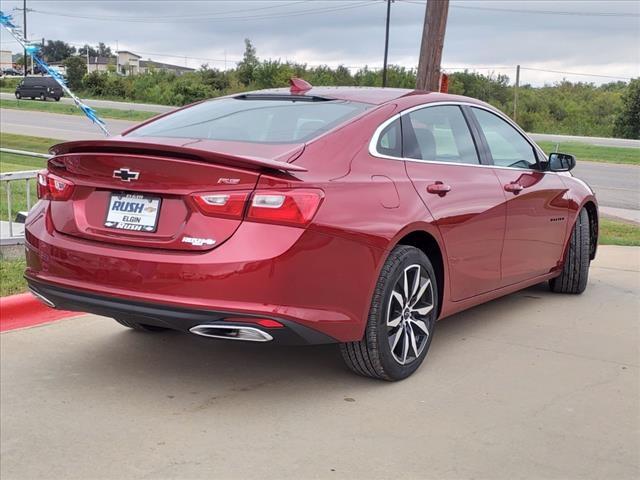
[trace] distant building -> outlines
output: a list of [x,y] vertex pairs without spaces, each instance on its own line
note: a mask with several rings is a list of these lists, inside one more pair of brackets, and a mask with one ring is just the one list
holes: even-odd
[[12,56],[12,52],[7,50],[0,50],[0,70],[5,69],[12,68],[13,66]]
[[140,73],[140,65],[139,65],[141,57],[140,56],[128,51],[117,51],[118,67],[118,73],[124,75],[136,75]]
[[135,75],[145,73],[152,71],[163,71],[172,73],[179,75],[189,72],[193,72],[195,69],[149,60],[141,60],[142,57],[129,51],[118,51],[117,54],[118,72],[123,75]]
[[95,71],[101,72],[105,72],[109,71],[109,67],[111,64],[115,70],[116,66],[116,57],[90,56],[88,59],[87,70],[89,74]]

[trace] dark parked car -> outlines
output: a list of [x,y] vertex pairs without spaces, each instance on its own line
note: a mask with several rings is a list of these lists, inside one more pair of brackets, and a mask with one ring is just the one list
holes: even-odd
[[592,189],[569,173],[576,163],[573,156],[554,152],[548,157],[509,117],[487,104],[471,98],[431,92],[374,88],[308,88],[309,86],[244,93],[195,104],[160,117],[108,139],[67,142],[52,147],[48,168],[38,175],[38,202],[26,220],[26,277],[33,293],[51,307],[110,316],[126,327],[149,332],[168,328],[219,339],[280,343],[339,343],[347,365],[360,375],[397,381],[414,373],[426,356],[438,319],[547,280],[552,291],[575,294],[585,291],[590,261],[595,257],[598,234],[598,209]]
[[63,95],[63,91],[60,85],[50,76],[28,76],[21,81],[16,88],[15,95],[17,99],[26,98],[45,100],[48,98],[52,98],[58,102]]
[[2,70],[3,75],[12,76],[18,76],[22,75],[22,72],[20,72],[17,70],[13,68],[6,68]]

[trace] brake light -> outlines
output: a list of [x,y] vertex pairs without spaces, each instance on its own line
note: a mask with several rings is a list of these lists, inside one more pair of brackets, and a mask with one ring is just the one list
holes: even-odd
[[294,189],[290,190],[276,191],[269,190],[257,191],[253,194],[250,206],[246,215],[247,220],[262,222],[293,225],[296,226],[305,226],[309,224],[317,211],[324,197],[323,192],[319,190],[303,189]]
[[39,199],[58,201],[68,200],[72,195],[74,188],[74,184],[70,181],[52,174],[46,171],[42,171],[37,174],[37,195]]
[[202,213],[209,216],[213,216],[229,218],[236,218],[241,219],[244,212],[246,201],[250,193],[247,191],[242,191],[238,192],[227,192],[207,193],[195,195],[193,198],[197,206]]

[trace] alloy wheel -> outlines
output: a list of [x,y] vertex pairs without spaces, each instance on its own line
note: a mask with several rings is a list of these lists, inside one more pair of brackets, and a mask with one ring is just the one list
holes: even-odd
[[434,307],[433,288],[427,272],[418,264],[414,264],[405,268],[403,273],[394,285],[389,301],[386,322],[389,346],[393,358],[401,365],[407,365],[419,358],[428,343],[432,322],[430,321],[431,313]]

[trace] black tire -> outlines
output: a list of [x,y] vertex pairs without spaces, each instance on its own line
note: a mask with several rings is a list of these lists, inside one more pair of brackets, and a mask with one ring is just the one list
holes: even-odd
[[[364,336],[360,341],[344,343],[340,345],[342,355],[348,367],[356,373],[364,376],[391,381],[396,381],[406,378],[416,371],[424,360],[429,349],[432,338],[438,310],[438,292],[436,278],[433,267],[427,256],[417,248],[409,246],[398,246],[390,254],[383,267],[374,292]],[[397,298],[398,289],[402,290],[403,281],[410,284],[409,300]],[[398,351],[404,347],[413,351],[411,359],[404,353],[404,365],[398,357]],[[401,323],[396,326],[388,325],[399,319]],[[416,276],[420,277],[417,288],[414,283]],[[405,316],[408,308],[410,317]],[[401,346],[399,339],[405,340]],[[427,327],[426,333],[422,327]],[[403,280],[411,276],[410,280]]]
[[565,261],[562,272],[559,276],[549,281],[550,288],[553,292],[579,294],[585,291],[587,285],[590,260],[590,229],[588,213],[586,209],[582,209],[579,214],[573,229],[569,243]]
[[122,325],[126,327],[137,331],[148,332],[159,332],[167,330],[167,328],[143,324],[136,322],[120,318],[114,318],[115,321]]
[[16,99],[21,99],[22,97],[20,93],[19,92],[15,92],[15,95]]
[[59,102],[61,97],[56,97],[53,99],[57,102]]
[[42,101],[46,101],[46,97],[44,93],[41,93],[39,97],[40,100]]

